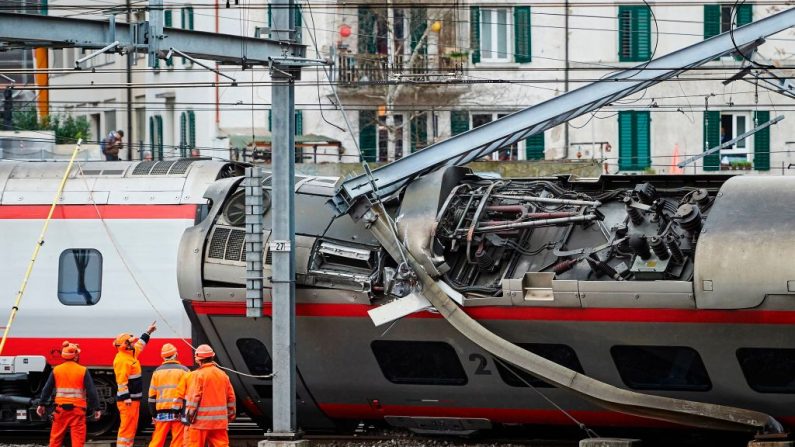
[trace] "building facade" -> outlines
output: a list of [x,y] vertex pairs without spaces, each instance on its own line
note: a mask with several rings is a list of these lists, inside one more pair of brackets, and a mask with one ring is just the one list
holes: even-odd
[[[781,7],[749,4],[688,2],[659,4],[639,2],[540,1],[527,3],[492,1],[435,3],[431,9],[406,2],[312,5],[300,1],[294,29],[310,57],[334,61],[329,68],[305,68],[296,86],[297,162],[384,162],[598,80],[616,70],[628,68],[779,11]],[[491,154],[493,160],[595,159],[604,163],[605,173],[634,172],[679,173],[675,164],[783,114],[785,120],[685,169],[688,174],[745,168],[757,173],[787,173],[790,162],[791,99],[745,81],[721,82],[749,63],[740,57],[726,56],[638,94]],[[78,72],[72,69],[82,50],[68,49],[50,51],[51,110],[89,117],[95,139],[116,128],[133,130],[125,138],[132,158],[163,158],[192,155],[268,159],[270,140],[270,77],[266,68],[219,67],[222,73],[237,80],[237,85],[177,55],[162,61],[157,69],[148,69],[142,55],[130,71],[131,87],[127,89],[126,57],[114,54],[99,55]],[[227,8],[215,1],[165,2],[167,26],[267,38],[270,8]],[[783,67],[774,72],[789,77],[788,61],[795,52],[791,32],[769,37],[759,50],[760,63]],[[80,4],[72,0],[50,0],[50,14],[70,12],[52,5]],[[144,19],[146,10],[135,11],[133,19]],[[88,89],[65,89],[70,86],[92,84]]]

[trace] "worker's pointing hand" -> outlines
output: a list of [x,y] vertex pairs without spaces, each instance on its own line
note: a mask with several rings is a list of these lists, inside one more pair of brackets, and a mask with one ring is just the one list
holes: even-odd
[[153,321],[148,327],[146,332],[151,335],[151,334],[157,330],[156,323],[156,321]]

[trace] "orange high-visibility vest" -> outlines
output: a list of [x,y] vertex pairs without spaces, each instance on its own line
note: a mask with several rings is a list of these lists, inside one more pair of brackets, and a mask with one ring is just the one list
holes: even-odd
[[55,397],[54,401],[56,405],[62,405],[71,404],[77,407],[83,408],[87,408],[86,393],[84,383],[86,368],[73,361],[66,361],[53,369],[53,373],[55,385]]
[[178,395],[178,386],[184,375],[188,373],[188,368],[175,361],[166,361],[156,369],[152,376],[149,389],[149,402],[154,403],[157,411],[172,410],[180,410],[182,407],[182,400],[183,396]]
[[191,426],[191,430],[196,429],[204,430],[227,429],[228,425],[228,419],[235,414],[235,395],[228,376],[212,363],[202,365],[191,374],[186,395],[186,409],[190,412],[195,412],[195,418]]

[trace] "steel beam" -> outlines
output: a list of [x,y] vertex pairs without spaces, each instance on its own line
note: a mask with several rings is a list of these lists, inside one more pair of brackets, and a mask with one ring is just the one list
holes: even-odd
[[347,180],[341,184],[331,202],[338,214],[345,214],[359,198],[370,195],[377,199],[390,195],[414,178],[446,165],[467,163],[501,147],[512,144],[574,118],[585,114],[722,56],[736,51],[738,47],[744,51],[762,43],[765,37],[787,29],[795,25],[795,8],[783,12],[735,29],[731,35],[727,32],[627,70],[621,71],[606,78],[453,137],[411,154],[373,171],[371,180],[367,175],[360,175]]
[[[151,27],[147,22],[131,24],[115,22],[115,34],[108,21],[0,12],[0,41],[16,46],[64,48],[74,47],[90,49],[100,49],[115,41],[119,41],[119,46],[127,51],[145,53],[149,51],[149,31]],[[274,40],[198,31],[161,27],[163,39],[159,42],[163,48],[175,48],[194,58],[211,60],[231,64],[242,64],[267,65],[271,59],[278,59],[287,54],[300,58],[305,56],[305,46],[288,42],[279,42]]]
[[[292,437],[296,432],[296,400],[295,325],[295,224],[294,183],[295,143],[294,78],[289,69],[273,64],[272,69],[272,103],[274,112],[272,116],[272,235],[269,247],[272,254],[272,350],[274,378],[273,385],[273,432],[270,436]],[[295,13],[293,0],[271,0],[272,20],[271,32],[274,39],[285,42],[292,42],[294,34],[291,30]]]

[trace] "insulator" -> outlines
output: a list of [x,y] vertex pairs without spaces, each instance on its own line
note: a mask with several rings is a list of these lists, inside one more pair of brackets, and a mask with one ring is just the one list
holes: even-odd
[[641,259],[646,260],[651,257],[651,253],[648,242],[645,235],[639,234],[634,234],[630,237],[629,242],[630,246],[637,256],[638,255]]
[[658,236],[654,236],[649,239],[649,244],[655,254],[660,260],[664,260],[668,259],[670,255],[662,239]]
[[577,259],[569,259],[560,262],[554,265],[551,269],[554,273],[559,274],[563,273],[571,269],[571,268],[580,261]]
[[475,259],[479,269],[486,272],[492,272],[496,267],[496,263],[493,257],[485,250],[479,250],[475,252]]
[[636,192],[641,203],[648,205],[652,204],[657,198],[657,192],[655,187],[650,183],[647,182],[642,184],[635,186],[634,191]]
[[672,258],[674,263],[678,264],[682,264],[684,261],[684,255],[679,246],[677,238],[672,234],[668,234],[665,239],[665,243],[670,252]]
[[626,197],[622,200],[625,205],[627,214],[628,214],[632,223],[637,226],[644,223],[644,219],[643,215],[640,210],[632,206],[633,201],[630,197]]
[[683,204],[678,209],[675,217],[679,219],[680,225],[683,229],[690,233],[698,233],[701,228],[702,223],[701,220],[701,214],[698,208],[690,204]]
[[604,275],[608,276],[616,280],[621,281],[624,279],[619,275],[617,271],[606,263],[598,259],[595,254],[593,254],[586,258],[589,266],[592,270],[598,277]]
[[623,253],[629,253],[630,251],[629,241],[625,238],[628,233],[628,227],[625,225],[620,225],[615,229],[616,239],[625,239],[619,243],[616,248]]
[[702,209],[709,204],[710,200],[707,190],[702,188],[697,190],[693,192],[690,198],[690,203],[694,203],[698,205]]

